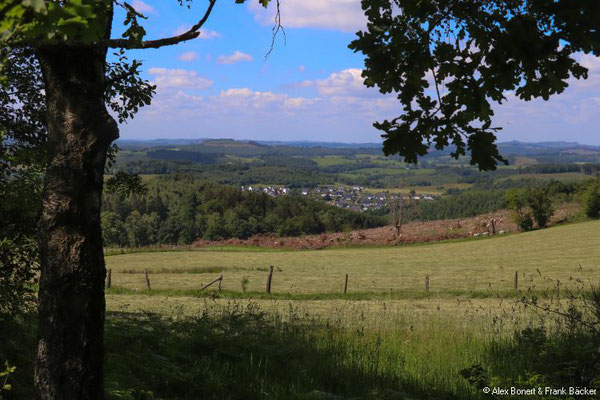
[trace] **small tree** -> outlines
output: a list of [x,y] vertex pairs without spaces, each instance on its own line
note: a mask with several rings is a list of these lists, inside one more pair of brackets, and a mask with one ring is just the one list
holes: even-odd
[[534,186],[527,189],[525,198],[528,206],[531,211],[532,216],[539,228],[545,228],[554,212],[553,202],[547,190],[541,187]]
[[521,230],[525,231],[532,230],[535,221],[538,228],[545,228],[554,212],[553,203],[548,191],[544,188],[540,187],[531,187],[524,190],[520,189],[509,190],[506,194],[506,198],[508,207],[515,211],[515,221]]
[[506,194],[506,201],[509,208],[515,212],[514,219],[520,230],[525,231],[530,231],[533,227],[533,221],[530,213],[527,208],[527,204],[524,191],[517,189],[511,189]]
[[393,202],[392,221],[394,225],[396,231],[396,235],[400,234],[401,227],[404,222],[405,217],[404,208],[405,204],[403,199],[401,196]]
[[600,181],[596,181],[590,184],[589,184],[583,194],[583,198],[584,208],[586,215],[591,218],[600,218]]

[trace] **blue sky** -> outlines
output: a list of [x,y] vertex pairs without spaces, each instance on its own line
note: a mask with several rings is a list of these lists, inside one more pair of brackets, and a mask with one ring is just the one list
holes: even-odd
[[[223,138],[273,140],[298,140],[360,142],[378,142],[380,133],[371,126],[374,121],[397,116],[400,110],[397,100],[364,87],[360,74],[364,59],[346,47],[365,22],[358,0],[281,0],[282,22],[287,32],[287,43],[279,36],[272,54],[265,59],[271,40],[273,9],[264,10],[253,0],[244,5],[236,5],[233,0],[219,0],[200,38],[180,45],[153,50],[133,51],[128,56],[144,61],[144,76],[159,86],[153,104],[140,112],[135,119],[121,126],[121,137],[125,139],[174,138]],[[496,108],[496,123],[505,129],[498,135],[500,140],[543,141],[560,140],[577,141],[588,144],[600,144],[598,129],[600,125],[600,59],[590,56],[580,56],[583,64],[590,69],[590,78],[584,82],[574,82],[565,93],[547,102],[542,101],[522,102],[509,96],[509,102]],[[130,3],[149,18],[145,23],[148,39],[169,36],[188,28],[203,14],[207,1],[195,0],[190,10],[178,6],[175,0],[134,0]],[[115,36],[122,29],[116,25]]]

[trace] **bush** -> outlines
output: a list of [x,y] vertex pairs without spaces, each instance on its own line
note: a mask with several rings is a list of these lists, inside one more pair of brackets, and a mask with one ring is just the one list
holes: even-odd
[[554,212],[553,202],[546,188],[535,186],[527,189],[525,193],[526,202],[531,212],[531,214],[536,223],[539,228],[545,228]]
[[[483,362],[465,369],[460,372],[470,385],[480,391],[484,387],[566,387],[591,388],[596,387],[600,381],[600,358],[597,353],[600,343],[600,292],[597,287],[588,287],[583,281],[568,287],[558,281],[550,291],[543,294],[526,294],[518,301],[521,305],[518,311],[533,310],[536,319],[530,321],[527,327],[516,330],[510,340],[493,340],[490,344]],[[540,396],[534,398],[559,399],[552,396]],[[592,398],[582,395],[568,398]]]
[[0,315],[6,315],[11,316],[26,311],[32,307],[35,302],[35,294],[33,289],[33,285],[36,279],[35,271],[38,269],[38,257],[37,244],[35,240],[27,237],[18,236],[13,239],[4,238],[0,238]]
[[533,229],[534,223],[540,228],[545,228],[554,212],[553,203],[552,199],[548,192],[547,188],[534,186],[526,189],[513,189],[506,192],[506,200],[508,207],[515,211],[514,220],[522,231],[527,231]]
[[588,217],[598,219],[596,218],[600,218],[600,182],[596,181],[588,185],[583,195],[584,209],[585,212]]
[[523,190],[513,189],[506,192],[506,202],[509,208],[515,212],[514,217],[514,221],[518,226],[520,230],[525,231],[530,231],[533,227],[533,221],[530,212],[527,207],[527,203],[525,193]]
[[0,371],[0,400],[2,400],[2,392],[10,391],[12,387],[8,382],[9,377],[16,369],[15,367],[11,366],[10,366],[8,362],[6,362],[4,371]]
[[515,223],[516,223],[521,231],[529,231],[533,229],[534,223],[533,219],[529,213],[520,214],[516,213],[514,219]]

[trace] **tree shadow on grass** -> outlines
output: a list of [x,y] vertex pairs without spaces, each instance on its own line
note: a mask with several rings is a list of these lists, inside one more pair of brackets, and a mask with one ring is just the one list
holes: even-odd
[[312,320],[288,318],[262,312],[257,306],[232,303],[216,314],[168,319],[154,315],[111,314],[107,326],[107,385],[111,399],[369,399],[453,399],[456,395],[426,388],[416,383],[403,382],[397,375],[402,372],[385,366],[377,347],[377,340],[356,340],[359,331],[350,332]]
[[[502,396],[508,399],[526,398],[547,399],[556,399],[561,398],[545,391],[545,388],[598,388],[600,384],[600,335],[596,332],[572,332],[560,330],[548,333],[542,325],[515,331],[513,337],[508,340],[496,341],[489,344],[487,349],[482,355],[483,363],[462,372],[475,387],[496,386],[507,388],[513,387],[522,388],[541,388],[543,395],[523,396]],[[586,399],[598,397],[586,395],[574,395],[568,398]]]
[[[381,354],[381,347],[376,338],[371,339],[359,331],[352,331],[313,320],[287,315],[285,321],[280,315],[263,312],[254,304],[231,303],[228,307],[194,316],[166,317],[154,314],[113,312],[107,314],[106,327],[106,377],[107,399],[112,400],[238,399],[242,400],[265,399],[322,399],[453,399],[466,398],[453,393],[427,387],[425,382],[414,382],[402,378],[401,361],[388,359],[395,354]],[[3,394],[6,400],[32,398],[32,363],[35,338],[35,318],[29,318],[25,324],[15,324],[11,332],[0,330],[0,341],[6,334],[13,338],[8,349],[4,340],[0,342],[0,356],[10,359],[13,364],[18,366],[18,373],[12,377],[13,391]]]

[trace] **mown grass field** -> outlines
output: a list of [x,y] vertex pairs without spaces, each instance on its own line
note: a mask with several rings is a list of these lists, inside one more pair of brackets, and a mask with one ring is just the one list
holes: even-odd
[[[417,246],[296,251],[232,248],[108,255],[105,260],[112,271],[112,288],[107,290],[106,349],[106,389],[110,400],[232,399],[341,400],[489,399],[482,390],[465,379],[465,370],[475,371],[482,384],[503,387],[582,386],[580,364],[588,368],[600,345],[599,335],[569,330],[567,336],[557,314],[533,312],[519,297],[536,295],[535,290],[562,282],[561,291],[575,282],[582,288],[599,281],[600,221],[566,225],[530,233]],[[31,398],[32,366],[35,338],[35,319],[31,317],[18,326],[0,326],[0,340],[10,362],[19,368],[11,379],[13,390],[3,395],[6,400]],[[200,295],[199,287],[223,273],[223,292],[210,289]],[[271,296],[264,293],[268,265],[276,265]],[[515,269],[520,272],[521,289],[517,294],[512,287]],[[546,396],[502,396],[503,399],[554,399]],[[348,295],[341,294],[346,272],[350,275]],[[430,274],[431,293],[424,292],[424,275]],[[147,269],[153,290],[146,290],[143,270]],[[246,294],[240,289],[243,276],[249,280]],[[558,304],[581,307],[565,297]]]
[[140,291],[145,291],[144,270],[148,270],[153,289],[161,289],[190,294],[223,273],[223,289],[229,292],[242,292],[241,282],[244,277],[248,280],[247,287],[248,292],[263,292],[269,266],[276,266],[271,289],[274,294],[318,295],[339,294],[343,291],[345,273],[349,275],[348,293],[385,294],[404,298],[421,297],[425,294],[424,281],[427,274],[430,278],[430,295],[449,297],[472,294],[476,297],[494,297],[501,293],[512,292],[515,271],[519,272],[520,286],[540,289],[551,287],[557,279],[567,285],[572,277],[598,282],[600,278],[598,263],[600,259],[600,221],[554,227],[547,230],[482,239],[473,239],[436,244],[370,248],[341,248],[312,251],[283,250],[279,251],[263,251],[252,249],[201,249],[194,251],[139,253],[107,256],[107,268],[112,270],[112,287]]
[[[555,315],[535,313],[518,299],[555,287],[560,280],[562,290],[570,286],[588,287],[600,281],[600,221],[560,226],[540,231],[490,238],[398,247],[345,248],[306,251],[266,250],[251,248],[217,248],[167,252],[146,252],[106,256],[107,265],[112,271],[112,288],[107,291],[108,327],[108,383],[112,399],[154,398],[167,399],[487,399],[486,395],[462,376],[466,368],[481,366],[485,379],[500,386],[532,386],[541,379],[548,384],[571,383],[556,365],[572,361],[573,354],[581,354],[598,337],[552,336],[552,331],[561,325],[551,321]],[[222,293],[210,288],[200,294],[199,288],[223,273]],[[275,265],[272,294],[264,293],[268,266]],[[514,334],[525,328],[545,327],[548,337],[529,330],[531,338]],[[348,295],[342,294],[345,274],[350,274]],[[148,269],[152,290],[147,290],[143,271]],[[513,289],[515,271],[519,271],[519,293]],[[430,292],[424,291],[425,274],[430,276]],[[248,279],[246,292],[242,291],[242,279]],[[514,399],[550,397],[505,397]]]

